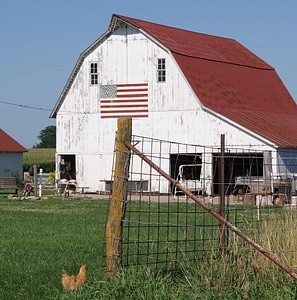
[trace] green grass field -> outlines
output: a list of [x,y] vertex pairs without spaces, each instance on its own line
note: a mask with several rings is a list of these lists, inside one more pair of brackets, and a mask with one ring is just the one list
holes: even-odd
[[32,201],[6,200],[1,197],[0,210],[1,218],[0,223],[1,228],[0,232],[1,242],[0,254],[1,264],[0,278],[1,286],[0,299],[59,299],[64,295],[60,285],[61,269],[65,269],[71,273],[76,274],[81,264],[89,264],[91,268],[89,274],[89,280],[95,282],[99,277],[99,269],[104,230],[104,223],[107,206],[106,201],[88,201],[68,200]]
[[[119,272],[114,280],[106,280],[104,272],[101,268],[105,224],[108,207],[108,200],[71,199],[49,198],[45,200],[8,200],[6,195],[0,195],[0,299],[39,299],[160,299],[295,299],[296,293],[296,284],[288,275],[269,264],[262,271],[260,262],[266,258],[251,255],[251,250],[243,251],[231,249],[232,254],[222,258],[210,257],[192,266],[187,261],[180,263],[179,273],[174,274],[153,270],[147,267],[143,267],[136,269],[132,267],[126,268]],[[65,269],[72,274],[76,274],[81,264],[89,264],[87,284],[75,292],[65,292],[60,284],[61,270]],[[274,236],[274,242],[278,241]]]

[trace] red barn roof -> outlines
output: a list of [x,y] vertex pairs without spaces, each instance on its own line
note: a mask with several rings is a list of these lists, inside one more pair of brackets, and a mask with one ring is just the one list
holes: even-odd
[[14,140],[14,139],[1,129],[0,130],[0,152],[27,152],[27,149],[25,148],[20,144]]
[[136,19],[115,15],[114,17],[132,25],[153,38],[171,51],[174,58],[194,91],[202,106],[206,109],[219,114],[225,118],[249,130],[280,147],[297,147],[297,107],[295,102],[273,68],[257,56],[233,39],[212,36],[152,23]]
[[107,32],[86,49],[80,56],[50,116],[55,117],[63,101],[71,86],[76,75],[86,56],[109,35],[113,33],[123,22],[138,29],[161,45],[169,50],[189,83],[203,109],[222,118],[238,127],[279,147],[297,147],[297,105],[278,76],[274,68],[236,41],[232,39],[208,35],[158,24],[118,15],[113,15]]

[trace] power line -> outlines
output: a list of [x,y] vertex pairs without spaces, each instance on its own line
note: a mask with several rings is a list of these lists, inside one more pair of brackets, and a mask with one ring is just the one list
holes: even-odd
[[10,102],[0,100],[0,104],[1,103],[9,105],[16,106],[21,108],[32,109],[37,110],[48,111],[52,111],[52,109],[50,109],[39,107],[30,106],[21,104],[18,104]]

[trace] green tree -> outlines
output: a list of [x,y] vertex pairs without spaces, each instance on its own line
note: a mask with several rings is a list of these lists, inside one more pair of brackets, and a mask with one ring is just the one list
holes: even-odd
[[33,147],[36,148],[55,148],[56,146],[56,126],[47,126],[45,129],[41,130],[38,136],[37,137],[40,141],[41,142],[37,144]]

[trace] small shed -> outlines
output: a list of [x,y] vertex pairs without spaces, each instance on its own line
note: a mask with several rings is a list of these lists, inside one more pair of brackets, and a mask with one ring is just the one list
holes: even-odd
[[0,177],[6,177],[17,176],[21,181],[23,177],[23,153],[28,150],[20,144],[4,131],[0,127]]

